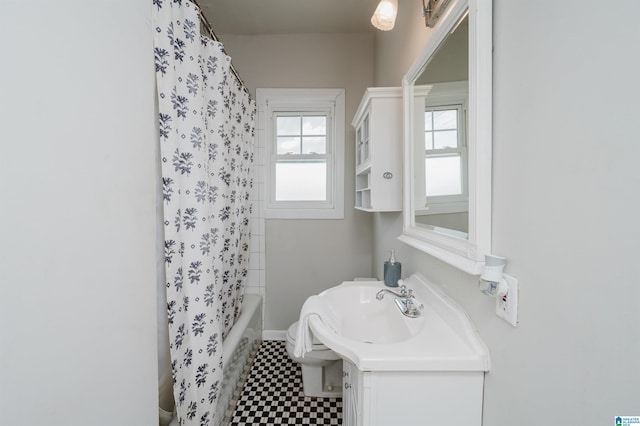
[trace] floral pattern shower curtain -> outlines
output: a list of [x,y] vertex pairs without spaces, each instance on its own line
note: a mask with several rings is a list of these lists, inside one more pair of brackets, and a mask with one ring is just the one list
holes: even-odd
[[222,342],[240,311],[244,284],[248,269],[251,174],[255,110],[255,104],[230,71],[230,58],[223,53],[223,45],[199,34],[199,9],[187,0],[154,0],[154,47],[158,97],[164,215],[166,285],[171,357],[174,383],[174,394],[180,425],[217,425],[224,414],[216,411],[217,396],[222,384]]

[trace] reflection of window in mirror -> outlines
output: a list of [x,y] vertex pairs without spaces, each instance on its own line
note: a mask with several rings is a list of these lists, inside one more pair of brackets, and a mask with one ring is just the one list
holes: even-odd
[[415,159],[415,178],[420,180],[414,185],[415,201],[414,215],[416,226],[435,226],[468,233],[468,153],[467,130],[468,81],[455,81],[455,82],[437,83],[428,86],[428,92],[416,86],[415,104],[417,113],[415,124],[419,126],[420,135],[415,137],[416,151],[424,153]]
[[466,174],[467,162],[465,161],[467,149],[464,137],[464,125],[463,104],[432,107],[427,107],[425,111],[425,191],[426,205],[451,201],[467,201]]
[[441,233],[452,234],[446,230],[460,232],[455,235],[466,239],[469,229],[468,174],[467,109],[469,93],[468,71],[469,65],[469,32],[468,19],[464,18],[458,23],[436,50],[414,85],[415,131],[419,131],[421,135],[415,135],[414,157],[414,223],[418,226]]

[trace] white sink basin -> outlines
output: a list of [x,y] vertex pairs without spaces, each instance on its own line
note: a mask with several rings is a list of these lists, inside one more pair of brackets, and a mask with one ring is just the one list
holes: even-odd
[[354,341],[371,344],[386,344],[395,343],[406,340],[414,336],[421,330],[425,323],[424,317],[414,318],[409,318],[401,314],[393,301],[394,296],[386,293],[383,300],[376,300],[376,294],[382,287],[377,281],[373,286],[371,282],[356,281],[358,282],[347,282],[322,292],[321,297],[326,297],[334,309],[341,314],[342,318],[341,336]]
[[383,282],[361,281],[346,282],[320,293],[341,316],[340,329],[335,331],[316,315],[309,316],[309,325],[314,335],[327,346],[356,365],[361,371],[489,371],[489,353],[465,312],[451,299],[437,287],[417,273],[405,280],[405,285],[414,290],[415,302],[424,305],[419,318],[410,318],[403,315],[396,306],[393,295],[386,293],[382,301],[376,299],[377,292],[385,287]]

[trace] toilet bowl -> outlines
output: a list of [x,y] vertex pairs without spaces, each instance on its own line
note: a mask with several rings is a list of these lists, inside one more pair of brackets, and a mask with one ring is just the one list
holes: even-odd
[[313,342],[312,351],[305,354],[303,358],[297,357],[294,354],[297,331],[299,322],[295,322],[288,329],[286,335],[286,349],[289,356],[292,360],[300,364],[302,372],[303,390],[305,396],[316,397],[342,397],[342,360],[336,353],[325,346],[314,337]]

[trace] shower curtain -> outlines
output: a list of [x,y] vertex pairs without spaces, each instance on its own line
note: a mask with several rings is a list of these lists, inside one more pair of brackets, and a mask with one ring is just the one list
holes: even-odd
[[199,34],[199,12],[196,6],[187,0],[154,0],[154,46],[159,114],[159,127],[164,219],[164,250],[169,341],[175,403],[180,424],[204,426],[218,424],[224,413],[216,411],[217,396],[223,379],[221,344],[240,311],[244,284],[248,269],[250,200],[255,108],[255,103],[230,71],[230,58],[224,53],[222,44]]

